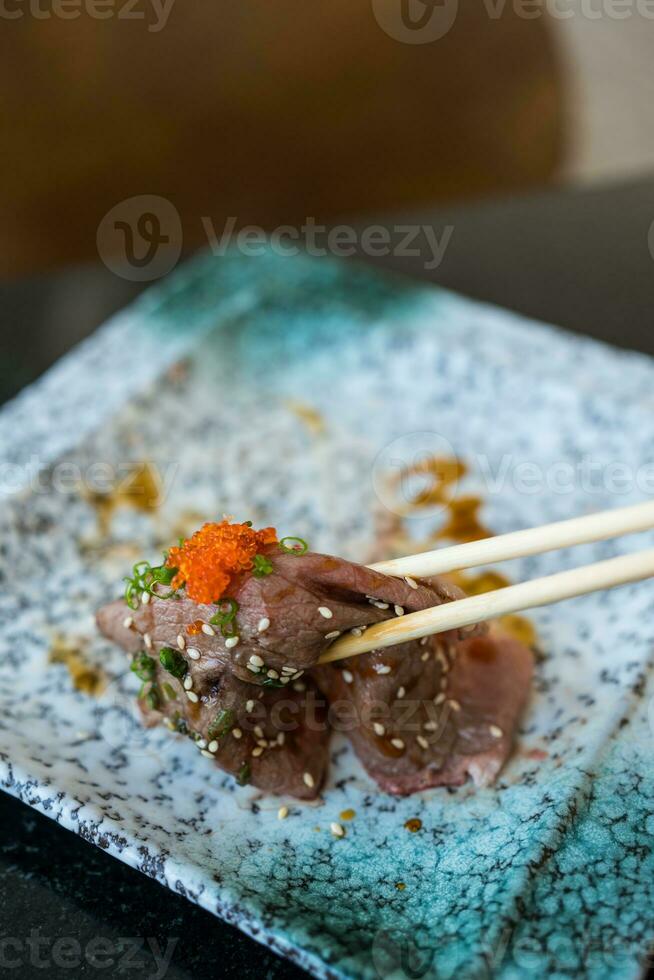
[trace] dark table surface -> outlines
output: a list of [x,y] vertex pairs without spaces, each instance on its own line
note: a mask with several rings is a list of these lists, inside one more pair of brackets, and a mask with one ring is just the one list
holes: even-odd
[[[390,241],[399,245],[402,236],[396,225],[431,225],[439,242],[450,236],[438,268],[425,268],[433,255],[422,234],[415,237],[419,255],[366,258],[378,265],[437,282],[464,293],[617,344],[654,354],[654,231],[654,177],[625,185],[580,191],[565,190],[373,220],[391,229]],[[178,978],[303,976],[303,972],[286,963],[220,921],[66,831],[18,801],[0,793],[0,975],[20,977],[159,977]],[[118,278],[100,265],[0,286],[0,332],[3,352],[0,364],[0,402],[12,396],[144,287]]]

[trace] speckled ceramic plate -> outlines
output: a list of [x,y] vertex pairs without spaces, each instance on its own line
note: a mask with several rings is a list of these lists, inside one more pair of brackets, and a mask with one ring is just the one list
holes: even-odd
[[[389,472],[424,452],[459,453],[470,470],[459,491],[484,498],[483,521],[497,532],[638,500],[652,491],[654,368],[648,359],[615,351],[433,289],[409,287],[352,265],[296,259],[201,256],[101,330],[0,413],[0,650],[0,781],[4,789],[306,967],[318,977],[638,976],[654,929],[654,739],[650,666],[654,644],[654,586],[651,581],[534,613],[542,657],[515,754],[493,789],[434,790],[400,801],[377,792],[342,741],[335,739],[330,780],[319,807],[291,805],[288,819],[277,820],[278,805],[214,770],[189,741],[139,727],[132,705],[137,681],[126,673],[124,656],[94,633],[93,610],[115,594],[137,550],[155,557],[164,543],[202,519],[227,512],[302,535],[316,548],[359,559],[400,532],[419,543],[443,518],[430,510],[402,520],[389,488]],[[512,563],[511,577],[533,576],[638,547],[640,538]],[[156,508],[137,508],[134,493],[115,493],[145,460],[159,490]],[[346,809],[356,812],[342,841],[331,836],[328,825]],[[415,834],[404,828],[412,817],[423,823]]]

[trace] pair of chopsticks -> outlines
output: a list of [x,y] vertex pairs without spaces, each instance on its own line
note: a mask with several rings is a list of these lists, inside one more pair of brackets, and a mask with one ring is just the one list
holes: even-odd
[[[320,659],[319,663],[326,663],[491,619],[640,580],[654,576],[654,548],[645,551],[595,563],[401,616],[369,627],[361,636],[348,634],[335,641]],[[374,564],[370,568],[392,576],[422,578],[611,538],[654,528],[654,501],[612,510],[446,548]]]

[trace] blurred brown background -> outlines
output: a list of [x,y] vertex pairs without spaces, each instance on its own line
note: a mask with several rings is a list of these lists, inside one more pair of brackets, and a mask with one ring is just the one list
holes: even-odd
[[[221,224],[228,215],[269,228],[313,216],[320,221],[543,184],[559,172],[565,153],[566,88],[554,33],[546,17],[523,19],[506,3],[497,19],[477,0],[459,0],[454,26],[436,43],[404,44],[383,31],[368,0],[273,0],[217,0],[211,4],[174,0],[167,19],[146,0],[106,7],[107,19],[96,19],[73,1],[64,20],[43,0],[41,20],[15,0],[16,19],[3,20],[0,44],[0,121],[2,141],[0,252],[5,278],[97,257],[96,230],[103,215],[120,200],[138,194],[159,194],[171,200],[182,216],[185,247],[202,242],[202,214]],[[399,0],[378,0],[392,13]]]

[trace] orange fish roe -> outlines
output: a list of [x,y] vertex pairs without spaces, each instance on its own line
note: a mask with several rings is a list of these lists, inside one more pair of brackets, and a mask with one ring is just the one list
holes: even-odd
[[196,603],[205,604],[215,603],[224,595],[234,575],[252,569],[254,556],[264,547],[277,542],[277,531],[271,527],[257,531],[247,524],[231,524],[225,520],[219,523],[207,523],[180,546],[171,548],[165,566],[178,570],[171,583],[174,590],[185,586],[187,596]]
[[202,632],[203,621],[198,619],[193,622],[186,627],[187,634],[192,636],[197,635]]

